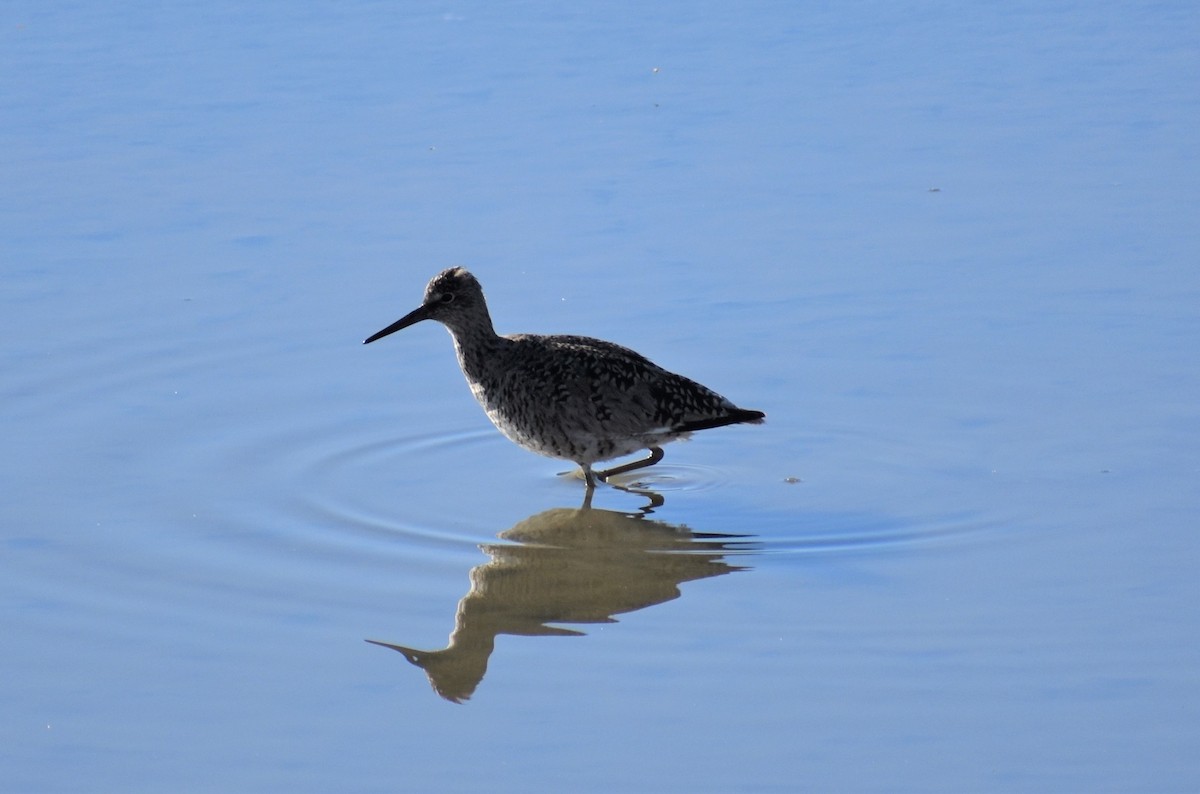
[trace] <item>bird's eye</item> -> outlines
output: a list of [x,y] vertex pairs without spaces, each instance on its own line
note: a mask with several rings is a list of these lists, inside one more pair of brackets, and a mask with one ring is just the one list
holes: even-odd
[[440,298],[440,302],[444,304],[448,304],[454,301],[455,297],[455,293],[443,293]]

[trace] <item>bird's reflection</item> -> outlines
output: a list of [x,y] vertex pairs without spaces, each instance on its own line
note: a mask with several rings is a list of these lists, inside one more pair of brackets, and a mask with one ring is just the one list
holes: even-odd
[[367,641],[396,650],[425,671],[436,693],[457,703],[469,699],[483,678],[497,635],[576,636],[584,633],[549,623],[612,623],[615,615],[634,611],[679,597],[679,584],[743,569],[725,561],[726,554],[755,548],[749,536],[695,533],[685,527],[618,512],[591,508],[586,502],[581,509],[556,508],[534,515],[499,535],[504,542],[481,546],[490,559],[470,571],[471,590],[460,600],[448,647],[428,652],[372,639]]

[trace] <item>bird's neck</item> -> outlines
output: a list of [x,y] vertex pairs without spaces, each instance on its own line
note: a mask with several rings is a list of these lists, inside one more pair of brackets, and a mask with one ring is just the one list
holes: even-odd
[[506,341],[496,334],[489,320],[486,324],[476,323],[463,327],[449,327],[459,362],[464,374],[472,381],[480,380],[489,360],[494,361]]

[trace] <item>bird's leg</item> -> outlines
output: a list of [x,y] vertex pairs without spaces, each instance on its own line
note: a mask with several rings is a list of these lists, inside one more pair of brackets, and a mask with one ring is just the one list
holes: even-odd
[[586,463],[581,463],[580,465],[583,473],[586,486],[589,493],[595,489],[595,474],[592,470],[590,464]]
[[663,450],[659,447],[649,447],[650,456],[645,459],[636,461],[596,473],[596,477],[602,481],[606,481],[611,476],[624,473],[653,465],[661,460],[664,456]]

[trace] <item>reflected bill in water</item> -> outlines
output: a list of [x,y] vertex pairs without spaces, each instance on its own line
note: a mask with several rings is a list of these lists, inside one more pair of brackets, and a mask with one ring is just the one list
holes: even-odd
[[470,571],[471,590],[461,599],[446,649],[425,651],[376,640],[366,641],[401,652],[408,661],[424,670],[437,694],[459,704],[470,697],[483,679],[497,635],[548,636],[581,636],[585,632],[548,624],[588,624],[617,622],[614,617],[675,599],[680,595],[679,584],[746,569],[725,561],[728,554],[755,550],[753,536],[703,533],[636,515],[591,508],[585,504],[581,509],[556,508],[531,516],[498,536],[509,543],[480,546],[490,559]]

